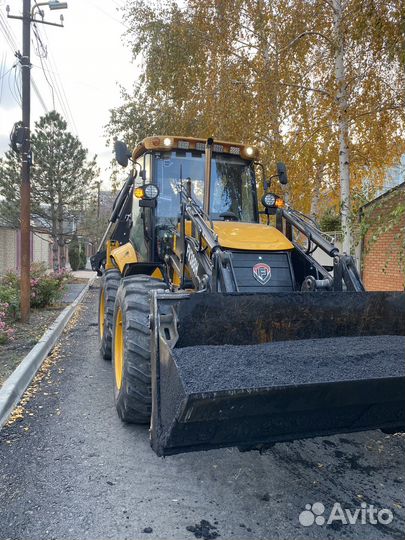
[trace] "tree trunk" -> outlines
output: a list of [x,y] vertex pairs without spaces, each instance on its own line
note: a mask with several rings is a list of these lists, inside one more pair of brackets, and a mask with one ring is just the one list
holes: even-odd
[[65,247],[64,236],[59,234],[58,239],[59,255],[60,265],[60,269],[65,269],[66,267],[66,260]]
[[323,177],[324,176],[325,164],[323,162],[316,164],[316,173],[314,187],[312,193],[310,213],[311,218],[318,223],[319,217],[320,188],[321,189]]
[[60,269],[65,269],[66,267],[65,242],[64,240],[63,221],[63,210],[62,195],[60,191],[58,191],[57,217],[58,235],[59,258],[60,264]]
[[59,269],[59,256],[58,241],[57,236],[52,234],[52,263],[53,271],[57,272]]
[[56,219],[55,210],[53,205],[51,205],[51,213],[52,227],[51,231],[52,245],[52,263],[53,271],[56,272],[59,270],[59,256],[58,243],[57,226]]
[[349,133],[347,110],[348,106],[345,66],[345,50],[344,37],[342,25],[343,13],[343,9],[341,0],[332,0],[333,10],[334,43],[335,47],[335,75],[337,86],[337,93],[336,98],[338,110],[339,146],[339,159],[341,202],[341,209],[343,240],[343,252],[350,254],[352,245],[351,230],[351,208],[350,185]]

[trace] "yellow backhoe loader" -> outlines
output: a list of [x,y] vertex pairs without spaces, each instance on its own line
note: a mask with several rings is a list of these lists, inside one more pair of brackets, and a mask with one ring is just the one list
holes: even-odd
[[[100,352],[103,358],[113,360],[115,406],[122,421],[149,424],[152,448],[160,455],[231,446],[245,450],[266,448],[279,441],[380,428],[386,432],[403,430],[405,423],[405,370],[404,365],[405,293],[366,292],[351,255],[341,253],[308,217],[291,208],[282,198],[270,191],[270,182],[266,180],[260,204],[255,171],[259,165],[257,148],[241,144],[176,136],[146,137],[131,154],[123,142],[115,142],[116,161],[126,168],[131,160],[131,171],[114,204],[111,220],[91,265],[101,277],[99,309]],[[278,163],[276,176],[282,184],[288,183],[285,165]],[[329,266],[318,263],[313,253],[318,248],[331,260]]]

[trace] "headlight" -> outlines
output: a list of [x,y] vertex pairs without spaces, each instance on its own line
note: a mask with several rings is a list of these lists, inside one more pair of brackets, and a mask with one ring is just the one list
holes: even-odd
[[173,144],[173,140],[171,138],[167,137],[163,139],[163,142],[164,146],[169,147],[171,147]]
[[144,193],[145,197],[149,199],[153,199],[157,198],[159,194],[159,190],[157,186],[152,184],[149,184],[144,186]]
[[144,196],[144,191],[142,187],[137,187],[134,192],[134,196],[138,199],[142,199]]
[[146,185],[137,187],[134,192],[134,196],[139,199],[155,199],[157,198],[159,194],[159,190],[157,186],[152,184],[148,184]]
[[275,195],[271,193],[266,193],[262,198],[262,202],[265,207],[270,208],[275,206],[276,204],[276,195]]
[[252,146],[242,146],[240,149],[240,154],[243,159],[252,160],[258,157],[256,148]]
[[282,199],[278,197],[277,198],[275,202],[275,206],[278,208],[282,208],[285,207],[285,201]]

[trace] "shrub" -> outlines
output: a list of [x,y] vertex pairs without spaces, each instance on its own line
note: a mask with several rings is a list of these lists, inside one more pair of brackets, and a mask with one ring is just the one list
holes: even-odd
[[34,308],[43,308],[57,302],[61,297],[63,293],[63,289],[60,285],[58,281],[49,276],[43,276],[39,278],[31,278],[31,306]]
[[79,268],[80,270],[84,270],[86,267],[87,262],[86,251],[84,246],[82,246],[80,250],[80,261]]
[[7,314],[9,318],[16,319],[20,316],[20,306],[19,283],[19,277],[14,271],[9,271],[1,278],[0,283],[0,303],[4,303],[8,304]]
[[62,298],[66,283],[70,277],[70,273],[64,270],[48,274],[41,268],[36,271],[31,272],[31,306],[35,308],[42,308],[56,303]]
[[[54,304],[61,299],[64,291],[65,285],[71,276],[66,270],[51,273],[47,273],[45,265],[36,263],[31,266],[30,276],[31,292],[31,306],[34,308],[42,308]],[[19,299],[20,279],[19,275],[14,272],[8,272],[0,281],[0,302],[8,304],[8,312],[9,316],[15,319],[19,317]]]
[[55,279],[64,284],[70,280],[74,278],[74,277],[71,272],[65,269],[62,269],[56,272],[53,272],[49,275],[54,279]]
[[73,271],[75,271],[79,269],[80,263],[80,248],[77,237],[75,236],[74,235],[69,245],[68,251],[69,261],[70,265]]
[[35,263],[31,263],[30,270],[30,274],[31,278],[37,278],[41,277],[46,274],[47,274],[47,269],[46,265],[42,262],[33,262]]
[[9,314],[9,304],[6,302],[0,302],[0,345],[5,343],[9,340],[13,338],[14,330],[9,326],[8,321],[10,317]]

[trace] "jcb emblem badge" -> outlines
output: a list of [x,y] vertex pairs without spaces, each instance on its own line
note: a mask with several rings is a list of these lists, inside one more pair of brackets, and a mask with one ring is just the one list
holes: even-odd
[[264,263],[257,263],[253,268],[253,275],[256,280],[262,285],[265,285],[270,280],[271,276],[271,270],[270,266]]

